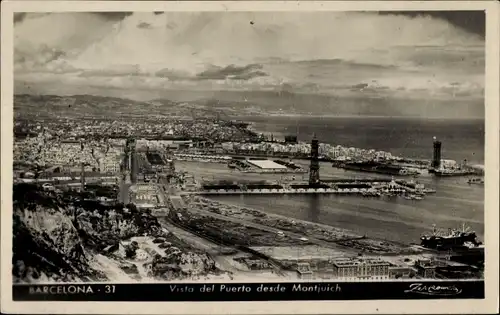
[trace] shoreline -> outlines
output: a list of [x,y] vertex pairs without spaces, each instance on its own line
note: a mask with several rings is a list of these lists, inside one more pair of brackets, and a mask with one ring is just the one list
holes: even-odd
[[[304,224],[316,225],[323,228],[334,229],[339,231],[344,231],[348,233],[351,233],[350,231],[345,229],[339,228],[324,224],[318,223],[313,222],[300,219],[292,219],[288,217],[281,215],[269,213],[254,208],[250,208],[246,206],[240,206],[236,204],[232,203],[227,203],[205,197],[201,197],[198,195],[189,195],[195,198],[210,202],[211,203],[216,203],[235,208],[244,212],[248,212],[248,210],[258,212],[264,214],[268,217],[284,220],[288,220],[293,221]],[[357,235],[352,232],[353,237],[361,237],[361,235]],[[209,210],[205,211],[214,212]]]
[[[264,211],[252,208],[242,206],[232,203],[227,203],[196,195],[191,195],[186,198],[197,202],[200,200],[205,203],[221,205],[230,209],[219,210],[221,215],[227,216],[229,218],[236,218],[240,219],[289,232],[297,233],[294,228],[305,231],[304,235],[326,242],[331,242],[334,247],[338,247],[344,249],[349,252],[354,252],[358,253],[368,248],[380,253],[394,254],[408,252],[417,253],[415,249],[411,248],[411,244],[400,243],[396,241],[377,238],[373,238],[367,235],[361,235],[349,230],[328,225],[304,220],[291,218],[276,214],[268,213]],[[218,213],[207,206],[205,211],[213,213]],[[269,221],[276,222],[274,226],[269,224]],[[280,220],[282,224],[282,227],[276,225]],[[227,215],[226,212],[234,213],[234,215]],[[189,205],[190,201],[185,202]],[[258,216],[253,213],[259,213]],[[237,209],[235,214],[234,209]]]
[[410,116],[393,116],[371,115],[340,115],[306,114],[266,113],[256,113],[252,115],[231,116],[231,118],[250,118],[250,122],[252,118],[256,118],[273,117],[273,118],[280,117],[286,118],[290,117],[297,118],[325,118],[332,119],[330,118],[349,119],[390,119],[413,120],[443,121],[485,121],[485,117],[471,117],[467,118],[457,117],[432,117]]

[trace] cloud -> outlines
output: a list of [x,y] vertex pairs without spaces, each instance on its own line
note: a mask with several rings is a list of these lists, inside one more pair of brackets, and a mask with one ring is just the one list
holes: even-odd
[[132,76],[140,76],[144,75],[140,69],[137,65],[120,65],[104,69],[99,69],[85,70],[81,71],[80,76],[85,77],[108,77],[113,78],[111,77]]
[[268,76],[268,75],[266,72],[262,71],[252,71],[254,72],[245,73],[231,76],[230,79],[235,80],[246,80],[255,79],[253,78]]
[[66,56],[66,52],[55,48],[50,48],[46,45],[38,46],[36,51],[26,51],[21,48],[14,47],[14,56],[15,72],[20,73],[29,73],[52,72],[58,74],[71,73],[79,70],[70,65],[64,58]]
[[256,64],[248,64],[250,65],[243,66],[229,65],[225,67],[212,66],[208,69],[197,74],[196,77],[201,80],[221,80],[228,79],[243,80],[247,80],[256,77],[263,76],[267,76],[267,73],[259,70],[262,69],[262,65]]
[[172,81],[185,80],[189,80],[193,78],[193,76],[189,73],[185,71],[173,70],[174,69],[164,68],[154,73],[155,76],[161,78],[165,78]]
[[136,26],[139,28],[145,29],[149,29],[153,27],[148,23],[144,22],[143,22],[142,22]]
[[381,15],[369,13],[335,12],[272,13],[268,12],[161,12],[138,13],[121,12],[85,13],[20,14],[15,17],[15,80],[40,83],[44,79],[51,84],[94,85],[103,88],[107,86],[124,89],[166,89],[171,88],[280,90],[286,83],[298,92],[331,93],[369,93],[387,96],[400,95],[428,97],[443,94],[461,97],[474,95],[481,98],[484,84],[484,38],[442,20],[427,16]]
[[485,36],[485,11],[387,11],[385,12],[379,12],[379,14],[386,15],[399,15],[411,17],[418,17],[427,16],[445,20],[467,31],[472,32],[479,35],[483,37]]

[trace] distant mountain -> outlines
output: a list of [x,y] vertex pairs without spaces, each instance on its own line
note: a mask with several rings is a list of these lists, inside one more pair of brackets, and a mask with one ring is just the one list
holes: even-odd
[[219,108],[242,115],[255,114],[291,114],[314,115],[348,115],[371,116],[395,116],[441,118],[484,118],[484,99],[473,100],[441,99],[408,99],[378,96],[364,86],[358,86],[352,88],[365,89],[360,95],[337,95],[314,93],[297,93],[287,89],[280,91],[252,91],[248,90],[238,91],[230,91],[170,90],[164,92],[164,97],[172,101],[187,102],[213,108]]
[[404,99],[388,98],[372,95],[367,91],[365,95],[353,96],[341,96],[322,94],[315,94],[295,93],[289,90],[275,91],[189,91],[182,90],[174,91],[164,91],[158,98],[150,100],[134,100],[112,96],[78,95],[65,96],[49,95],[36,95],[22,94],[14,96],[14,106],[15,114],[19,116],[32,115],[42,115],[74,117],[119,117],[158,116],[162,115],[172,116],[191,117],[193,109],[220,110],[230,116],[264,115],[275,114],[330,115],[388,116],[424,117],[435,118],[484,118],[484,107],[483,100],[446,100]]
[[145,116],[164,115],[171,114],[173,108],[177,103],[173,102],[169,102],[167,107],[167,101],[155,102],[149,102],[139,101],[123,98],[89,95],[74,95],[68,96],[46,95],[34,95],[23,94],[14,96],[14,113],[19,116],[32,115],[43,116],[84,117],[109,118],[117,117],[138,116],[144,115]]

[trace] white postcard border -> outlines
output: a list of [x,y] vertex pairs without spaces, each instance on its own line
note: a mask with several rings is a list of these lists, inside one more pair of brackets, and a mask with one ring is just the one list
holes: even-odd
[[[490,313],[498,311],[498,303],[499,177],[499,54],[499,3],[494,1],[355,1],[348,2],[336,1],[329,2],[315,1],[284,1],[266,2],[262,1],[214,2],[183,2],[137,1],[133,2],[117,1],[2,1],[1,66],[2,72],[1,115],[2,119],[1,128],[1,167],[1,228],[1,311],[8,313],[64,314],[71,313],[82,314],[91,313],[114,314],[217,314],[221,313],[242,314],[330,314],[334,313],[351,314],[370,313],[393,314],[457,313],[462,314]],[[94,302],[12,302],[12,207],[11,202],[12,198],[13,98],[13,12],[124,11],[250,11],[397,11],[408,10],[487,10],[486,25],[485,125],[485,165],[486,169],[485,182],[485,243],[487,244],[485,274],[485,288],[486,298],[482,300],[431,300],[379,301],[249,302]]]

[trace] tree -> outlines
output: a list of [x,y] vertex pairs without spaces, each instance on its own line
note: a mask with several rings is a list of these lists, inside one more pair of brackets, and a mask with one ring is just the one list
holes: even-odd
[[136,254],[136,253],[135,249],[131,248],[132,247],[127,247],[125,251],[126,257],[127,258],[135,258]]
[[125,248],[125,252],[126,258],[135,258],[136,254],[136,251],[139,247],[137,242],[133,241],[132,243]]
[[134,204],[130,203],[126,206],[130,211],[132,213],[137,213],[138,211],[137,207]]

